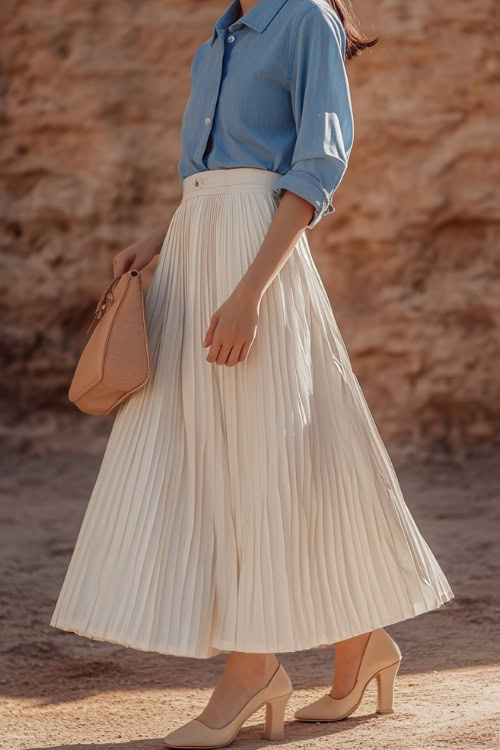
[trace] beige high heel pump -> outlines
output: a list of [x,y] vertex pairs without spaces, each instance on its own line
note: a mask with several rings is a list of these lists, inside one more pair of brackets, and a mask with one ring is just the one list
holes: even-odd
[[284,667],[280,664],[268,684],[251,698],[234,719],[222,728],[212,728],[203,723],[200,719],[196,718],[170,733],[164,739],[164,743],[167,747],[178,748],[213,748],[225,746],[231,743],[245,721],[262,706],[266,703],[266,716],[263,737],[269,740],[278,740],[284,738],[284,717],[286,705],[293,691],[293,685]]
[[355,711],[362,700],[365,688],[373,678],[377,677],[377,713],[386,714],[394,712],[394,683],[402,659],[401,652],[397,644],[383,628],[378,628],[371,633],[366,645],[360,664],[355,685],[348,695],[337,700],[327,694],[310,704],[296,711],[294,715],[297,719],[305,721],[335,721],[345,718]]

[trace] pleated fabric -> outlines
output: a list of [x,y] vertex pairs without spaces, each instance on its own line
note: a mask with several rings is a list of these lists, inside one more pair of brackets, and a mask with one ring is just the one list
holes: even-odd
[[261,246],[279,202],[270,190],[280,174],[253,168],[206,170],[183,180],[183,198],[172,217],[146,299],[152,373],[149,383],[118,407],[98,474],[50,624],[66,631],[143,650],[201,658],[232,650],[248,652],[288,652],[323,646],[436,609],[454,596],[441,567],[419,531],[403,497],[395,472],[354,373],[325,289],[311,255],[305,232],[262,298],[257,334],[247,359],[232,367],[207,362],[202,342],[214,312],[231,294]]

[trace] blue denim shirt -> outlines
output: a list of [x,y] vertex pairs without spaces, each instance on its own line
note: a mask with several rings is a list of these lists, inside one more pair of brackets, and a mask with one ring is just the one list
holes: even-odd
[[261,0],[241,17],[239,0],[233,0],[215,23],[212,36],[195,51],[191,68],[191,91],[182,120],[181,133],[182,152],[178,167],[181,180],[197,172],[209,169],[244,167],[262,168],[282,174],[271,190],[280,198],[285,189],[297,194],[311,203],[315,210],[307,228],[313,228],[323,216],[334,211],[332,197],[345,172],[353,141],[354,127],[349,86],[345,68],[346,37],[341,21],[327,0]]

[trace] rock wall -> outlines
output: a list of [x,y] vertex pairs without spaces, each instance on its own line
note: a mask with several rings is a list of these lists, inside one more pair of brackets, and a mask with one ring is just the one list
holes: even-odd
[[[497,3],[493,0],[457,0],[451,3],[358,0],[356,8],[365,33],[380,36],[379,44],[348,64],[356,122],[355,142],[348,171],[336,194],[336,213],[307,235],[357,374],[383,438],[407,451],[438,450],[461,454],[489,448],[500,441],[500,403],[496,363],[500,352],[499,159],[498,144],[499,98],[494,93],[500,81]],[[97,298],[112,273],[112,255],[151,229],[168,221],[182,194],[177,172],[180,121],[189,92],[189,67],[194,50],[211,34],[213,23],[228,3],[188,0],[95,0],[90,2],[5,0],[2,5],[2,90],[0,158],[0,291],[2,322],[0,386],[2,423],[0,437],[30,449],[57,433],[62,420],[76,418],[77,435],[106,432],[108,421],[82,415],[66,401],[67,390]],[[155,267],[152,263],[144,277],[147,284]]]

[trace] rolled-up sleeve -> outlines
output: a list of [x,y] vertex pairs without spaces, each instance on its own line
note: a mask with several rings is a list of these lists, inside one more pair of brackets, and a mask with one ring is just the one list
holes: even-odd
[[344,63],[346,40],[344,28],[334,11],[322,5],[311,5],[298,24],[295,43],[292,47],[289,81],[293,113],[297,134],[290,170],[273,185],[273,193],[280,198],[285,189],[297,194],[311,203],[314,208],[314,215],[306,228],[313,228],[323,216],[335,211],[333,204],[333,194],[339,185],[346,170],[354,136],[354,125],[349,86]]

